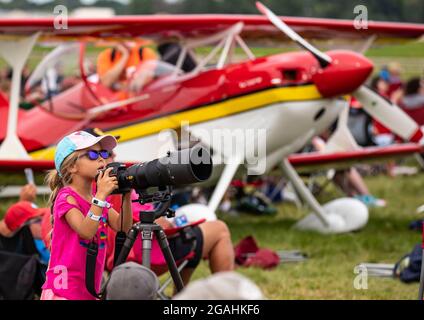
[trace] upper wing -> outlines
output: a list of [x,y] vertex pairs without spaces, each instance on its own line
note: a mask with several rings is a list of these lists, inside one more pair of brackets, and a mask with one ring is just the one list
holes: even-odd
[[[230,15],[217,14],[213,15],[178,15],[118,16],[110,18],[69,18],[66,25],[57,18],[36,18],[30,19],[16,18],[0,19],[0,36],[13,37],[33,34],[35,30],[43,33],[44,38],[59,39],[69,39],[85,37],[104,38],[115,38],[152,37],[164,38],[173,37],[186,37],[190,38],[208,35],[221,31],[239,22],[244,22],[244,27],[241,36],[246,39],[258,40],[264,37],[284,40],[280,32],[262,15]],[[327,39],[336,37],[351,38],[365,38],[371,35],[375,35],[379,38],[417,38],[424,34],[424,24],[384,22],[369,21],[366,29],[355,30],[353,20],[345,20],[310,18],[291,17],[281,17],[284,21],[303,37],[308,38],[322,38]]]

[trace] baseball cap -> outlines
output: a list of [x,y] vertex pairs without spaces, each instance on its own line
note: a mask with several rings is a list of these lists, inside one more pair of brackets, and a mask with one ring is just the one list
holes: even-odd
[[222,272],[216,273],[204,279],[198,280],[190,284],[173,298],[175,300],[260,300],[264,299],[262,292],[257,285],[247,278],[235,272],[230,271],[228,272]]
[[35,204],[28,201],[20,201],[9,207],[5,214],[4,219],[0,221],[1,226],[0,227],[4,236],[12,236],[14,232],[15,232],[24,225],[24,223],[33,218],[40,217],[49,212],[49,208],[38,208]]
[[92,146],[98,143],[100,143],[103,148],[109,151],[111,151],[117,144],[116,138],[110,135],[104,135],[96,137],[88,132],[82,131],[78,131],[64,137],[58,144],[56,148],[54,160],[55,162],[55,167],[60,176],[60,169],[61,165],[66,158],[75,151],[84,149]]
[[110,276],[110,278],[106,287],[106,300],[152,300],[156,299],[157,292],[159,288],[159,281],[155,273],[149,269],[141,265],[134,262],[126,262],[114,268]]

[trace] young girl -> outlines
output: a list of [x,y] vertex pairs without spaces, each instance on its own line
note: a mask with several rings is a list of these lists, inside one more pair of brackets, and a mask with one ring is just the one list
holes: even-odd
[[[85,280],[86,276],[86,258],[88,245],[93,241],[98,244],[98,252],[94,279],[96,292],[99,292],[104,269],[107,239],[106,238],[108,225],[115,230],[122,230],[126,232],[131,228],[132,216],[130,193],[123,195],[123,216],[122,223],[118,213],[107,202],[109,196],[118,186],[117,178],[109,175],[111,168],[101,171],[106,165],[105,161],[110,155],[117,142],[113,136],[107,135],[96,137],[84,131],[79,131],[71,134],[62,139],[57,146],[55,154],[55,169],[48,173],[47,181],[52,191],[50,202],[53,206],[53,227],[51,243],[51,256],[41,297],[42,300],[68,299],[73,300],[92,300],[97,299],[87,291]],[[92,183],[98,173],[95,195],[92,188]]]

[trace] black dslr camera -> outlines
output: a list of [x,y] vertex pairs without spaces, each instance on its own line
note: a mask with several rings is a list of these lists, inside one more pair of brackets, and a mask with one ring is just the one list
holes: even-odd
[[114,162],[107,165],[106,169],[111,167],[113,168],[110,174],[116,176],[118,181],[118,187],[112,194],[121,194],[129,192],[131,189],[140,190],[144,190],[151,187],[163,188],[167,186],[176,186],[205,181],[209,178],[212,172],[212,160],[208,151],[204,148],[196,145],[195,147],[174,152],[169,152],[165,157],[142,163],[135,164],[127,168],[124,164],[118,162]]

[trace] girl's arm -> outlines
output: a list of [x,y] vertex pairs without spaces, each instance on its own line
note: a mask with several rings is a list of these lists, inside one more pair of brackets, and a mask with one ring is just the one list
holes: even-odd
[[[127,232],[131,229],[133,220],[132,208],[131,201],[131,192],[127,192],[129,193],[124,194],[122,199],[123,203],[122,206],[123,212],[123,216],[122,227],[122,231]],[[108,218],[109,224],[113,230],[117,231],[121,231],[121,217],[119,213],[115,210],[111,208],[108,213]]]
[[[92,239],[95,235],[98,229],[99,221],[95,221],[87,214],[85,217],[82,212],[76,208],[72,208],[65,214],[65,218],[67,222],[74,231],[78,233],[81,238],[88,240]],[[100,173],[97,181],[98,189],[95,197],[101,201],[105,201],[107,196],[111,194],[118,185],[117,178],[109,175],[112,169],[113,168],[109,168],[105,171]],[[103,208],[92,204],[89,210],[97,217],[102,215]],[[67,201],[71,204],[77,205],[76,200],[72,196],[68,196]]]
[[113,67],[100,77],[100,81],[103,85],[108,87],[111,88],[113,84],[119,80],[120,75],[125,68],[127,62],[129,57],[129,51],[123,45],[119,45],[118,44],[117,49],[121,54],[121,56],[119,60]]
[[[65,215],[65,218],[67,222],[74,231],[77,232],[80,237],[86,240],[89,240],[93,238],[98,230],[99,222],[95,221],[88,217],[88,215],[84,217],[81,211],[75,208],[71,208]],[[102,208],[95,205],[90,206],[90,211],[99,216],[102,214]],[[68,196],[67,201],[71,204],[77,204],[76,200],[72,196]]]
[[162,227],[164,229],[169,229],[174,227],[174,225],[168,220],[164,217],[161,217],[157,219],[156,218],[155,223],[156,223]]

